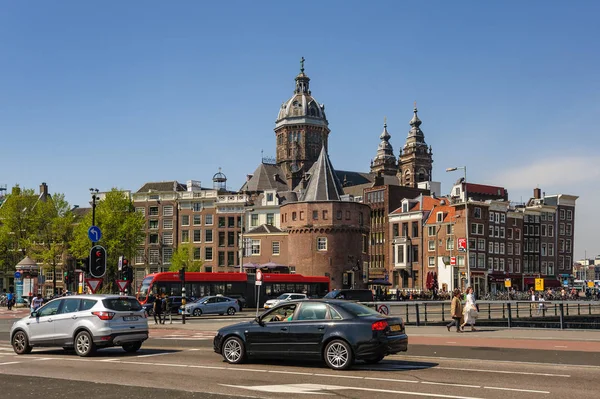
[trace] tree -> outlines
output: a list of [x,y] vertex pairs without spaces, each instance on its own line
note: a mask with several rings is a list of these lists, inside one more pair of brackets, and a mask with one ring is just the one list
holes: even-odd
[[28,189],[21,189],[17,184],[7,197],[0,208],[0,223],[2,223],[1,240],[12,255],[4,259],[10,262],[17,260],[12,264],[13,268],[19,260],[29,254],[30,251],[34,245],[36,232],[35,211],[35,207],[40,198],[35,194],[34,190]]
[[[95,224],[102,230],[102,239],[96,244],[104,246],[107,253],[107,273],[104,280],[110,284],[105,284],[105,288],[109,289],[117,275],[117,265],[119,256],[123,255],[130,259],[134,259],[137,248],[145,240],[145,234],[143,230],[146,221],[142,214],[136,213],[133,205],[128,195],[123,191],[114,188],[96,203],[96,217]],[[71,244],[71,252],[74,257],[80,259],[88,257],[91,245],[87,232],[92,223],[92,212],[84,216],[80,223],[75,227],[74,236]]]
[[200,272],[203,265],[203,260],[194,260],[194,249],[191,245],[187,244],[181,244],[174,252],[171,259],[171,265],[168,271],[177,271],[184,267],[186,268],[186,271],[193,272]]

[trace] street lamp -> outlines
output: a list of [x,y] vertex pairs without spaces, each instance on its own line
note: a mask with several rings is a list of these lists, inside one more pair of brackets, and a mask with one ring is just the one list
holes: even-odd
[[459,170],[464,170],[464,177],[463,181],[464,187],[463,193],[465,206],[465,228],[466,250],[466,256],[465,263],[466,267],[467,287],[471,285],[470,271],[470,267],[469,244],[469,222],[468,201],[467,178],[467,166],[461,166],[457,167],[446,168],[446,172],[451,172]]

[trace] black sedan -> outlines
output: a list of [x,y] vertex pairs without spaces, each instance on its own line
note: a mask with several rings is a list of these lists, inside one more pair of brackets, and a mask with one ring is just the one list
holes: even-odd
[[217,332],[213,343],[215,352],[221,354],[228,363],[237,364],[244,362],[248,358],[280,358],[284,357],[323,360],[332,369],[339,370],[348,369],[357,359],[371,364],[379,362],[387,355],[407,351],[408,341],[403,321],[400,317],[392,317],[384,316],[372,309],[354,302],[330,299],[315,299],[310,300],[286,302],[264,313],[253,321],[236,324],[222,328]]

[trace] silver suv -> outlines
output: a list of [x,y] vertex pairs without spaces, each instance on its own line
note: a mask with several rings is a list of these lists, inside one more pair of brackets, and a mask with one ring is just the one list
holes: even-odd
[[135,297],[112,295],[76,295],[54,299],[47,303],[29,316],[19,320],[13,324],[10,333],[11,343],[15,352],[20,355],[30,353],[33,347],[44,346],[61,346],[66,350],[74,349],[78,356],[91,356],[97,348],[116,346],[122,346],[125,351],[132,353],[138,351],[143,343],[148,337],[148,326],[147,315]]

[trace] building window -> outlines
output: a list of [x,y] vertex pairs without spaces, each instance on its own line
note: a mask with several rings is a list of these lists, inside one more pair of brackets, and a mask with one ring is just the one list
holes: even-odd
[[515,229],[514,231],[515,235],[514,233],[515,240],[520,240],[521,238],[521,233],[519,229]]
[[505,243],[500,243],[500,254],[505,254]]
[[489,212],[489,222],[494,222],[494,212]]
[[223,231],[219,231],[218,234],[218,246],[220,247],[224,247],[225,245],[225,232]]
[[163,219],[163,228],[166,229],[173,229],[173,219]]
[[258,225],[258,214],[251,214],[251,226],[253,227],[257,227]]
[[149,263],[154,265],[159,264],[160,258],[160,253],[158,249],[150,249],[149,252]]
[[484,239],[478,239],[478,247],[477,249],[481,251],[485,251],[486,245],[486,240]]
[[267,193],[266,198],[269,203],[273,201],[273,197],[274,199],[273,193]]
[[568,221],[572,221],[573,219],[573,214],[572,210],[568,210],[566,211],[567,219]]
[[572,248],[570,247],[572,246],[571,243],[572,243],[570,239],[567,239],[565,242],[566,246],[565,244],[565,252],[570,253]]
[[163,216],[167,216],[168,217],[173,216],[173,206],[171,205],[167,205],[163,206]]
[[541,256],[546,256],[547,254],[547,245],[546,243],[542,243],[541,246]]
[[479,265],[480,268],[485,269],[485,260],[486,262],[485,254],[481,253],[478,253],[477,256],[477,261]]
[[222,266],[221,267],[225,266],[225,253],[223,251],[219,251],[218,254],[218,266]]
[[193,225],[201,225],[201,215],[193,215]]
[[504,258],[500,258],[499,261],[499,269],[500,271],[504,271],[505,269],[505,260]]
[[202,203],[198,202],[194,202],[192,205],[194,213],[195,212],[200,212],[202,209]]
[[489,243],[488,241],[488,253],[493,254],[494,252],[494,243],[490,241]]
[[506,231],[506,237],[507,239],[511,239],[512,241],[513,237],[513,232],[512,228],[508,228]]
[[227,245],[228,247],[232,247],[235,246],[235,236],[236,236],[235,232],[227,232]]
[[[351,215],[350,211],[346,211],[346,217],[345,215],[346,220],[350,220],[351,219]],[[313,215],[314,217],[314,212]]]
[[393,230],[393,237],[398,237],[399,235],[399,225],[396,223],[395,222],[392,226]]
[[209,215],[205,215],[205,224],[208,225],[213,225],[213,215],[207,214]]
[[213,248],[211,247],[206,247],[205,250],[205,260],[208,261],[212,261],[213,259]]
[[136,213],[139,213],[143,215],[144,217],[145,215],[145,207],[136,207],[135,210]]
[[218,227],[221,228],[225,228],[226,226],[225,217],[218,217]]
[[554,275],[554,262],[548,262],[548,274],[550,275]]
[[145,260],[145,249],[143,248],[138,248],[136,251],[135,257],[134,262],[135,260],[135,264],[144,264]]
[[293,211],[292,214],[292,221],[296,221],[297,219],[297,212]]
[[150,207],[149,208],[149,216],[158,216],[159,214],[159,208],[156,206],[152,206]]
[[507,265],[508,273],[513,273],[513,260],[512,258],[508,258],[507,261]]
[[260,255],[260,240],[253,240],[255,239],[251,240],[251,254],[254,255]]
[[501,215],[500,213],[500,222],[501,224],[505,224],[506,222],[506,214],[502,213]]
[[158,229],[159,225],[159,221],[157,220],[149,220],[149,229]]
[[514,254],[516,255],[520,255],[521,253],[521,244],[519,243],[515,243],[514,250]]
[[507,254],[509,255],[513,255],[513,243],[508,243],[507,246]]
[[444,213],[442,212],[437,212],[436,215],[436,222],[441,223],[439,222],[443,222],[444,217]]
[[328,212],[327,210],[323,210],[322,213],[322,218],[323,220],[327,220],[328,218]]
[[163,233],[163,244],[166,245],[173,245],[173,233]]
[[[419,226],[418,222],[412,222],[412,238],[420,237],[419,236]],[[453,225],[448,225],[451,226]]]
[[572,223],[571,225],[570,223],[566,225],[566,235],[571,236],[573,232],[572,231]]
[[196,229],[194,230],[193,231],[193,242],[197,243],[201,242],[201,231],[200,229]]
[[[478,241],[474,238],[469,238],[469,243],[468,241],[469,249],[470,250],[476,250],[477,242]],[[484,249],[485,251],[485,248]]]
[[554,245],[553,243],[549,243],[548,246],[548,256],[554,256]]
[[201,248],[199,247],[194,247],[193,250],[193,260],[196,261],[201,260]]
[[446,241],[446,250],[453,250],[454,248],[454,242],[452,238],[447,238]]
[[208,243],[212,243],[213,241],[213,231],[212,229],[209,229],[205,230],[205,242]]
[[317,250],[320,251],[327,251],[327,238],[325,237],[318,237],[317,240]]
[[428,257],[428,266],[430,267],[434,267],[435,265],[435,257]]
[[521,271],[520,259],[514,259],[514,272],[516,273],[520,273]]
[[181,225],[184,226],[189,226],[190,224],[190,220],[189,215],[182,215],[181,220]]
[[480,207],[475,207],[474,210],[474,218],[477,219],[481,219],[481,215],[482,215]]
[[[450,224],[446,225],[446,234],[450,235],[454,233],[454,224]],[[413,223],[413,228],[415,227],[416,223]],[[414,234],[413,235],[414,237]]]
[[493,270],[494,258],[490,257],[488,257],[488,268],[489,270]]
[[159,244],[159,235],[157,234],[150,234],[149,237],[149,244]]
[[228,252],[227,253],[227,266],[234,266],[235,264],[235,253],[236,252],[230,251]]
[[494,252],[495,254],[499,254],[500,252],[499,248],[499,244],[500,243],[496,242],[494,244]]
[[554,237],[554,226],[552,225],[548,225],[548,237]]
[[[559,212],[560,221],[561,220],[565,220],[565,210],[563,209],[562,208]],[[559,267],[560,269],[560,266]]]
[[318,220],[318,212],[317,210],[313,210],[312,215],[312,219],[314,220]]
[[173,253],[173,249],[171,248],[164,248],[163,251],[163,264],[170,264],[171,262],[172,257]]
[[428,226],[428,235],[431,236],[435,236],[435,226]]
[[337,220],[341,220],[342,218],[342,211],[340,210],[339,209],[336,213],[336,218]]
[[272,244],[272,254],[275,255],[279,255],[280,253],[280,242],[278,241],[273,241]]
[[435,249],[435,240],[429,240],[428,243],[428,250],[430,251],[434,251]]
[[266,218],[266,224],[269,225],[274,225],[274,214],[272,213],[267,213]]
[[234,228],[235,226],[235,217],[233,216],[229,216],[227,222],[228,223],[227,226],[229,228]]

